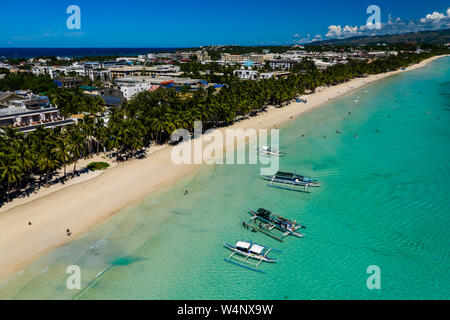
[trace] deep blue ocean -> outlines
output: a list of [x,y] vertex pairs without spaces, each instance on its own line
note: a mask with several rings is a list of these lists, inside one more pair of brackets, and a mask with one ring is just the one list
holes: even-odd
[[42,56],[76,57],[99,56],[133,56],[150,53],[161,52],[171,52],[177,50],[177,48],[0,48],[0,57],[15,58],[30,58]]

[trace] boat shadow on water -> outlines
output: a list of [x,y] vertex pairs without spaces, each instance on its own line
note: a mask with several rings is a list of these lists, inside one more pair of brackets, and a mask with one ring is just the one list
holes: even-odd
[[305,189],[294,188],[288,187],[280,186],[269,184],[266,185],[269,187],[270,187],[274,188],[287,190],[302,193],[312,193],[309,190]]

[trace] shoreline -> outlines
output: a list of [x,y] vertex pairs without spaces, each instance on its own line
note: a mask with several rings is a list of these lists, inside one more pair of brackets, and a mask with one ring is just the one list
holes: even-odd
[[[114,166],[99,174],[63,187],[51,186],[45,193],[23,203],[14,203],[8,208],[0,208],[0,283],[8,279],[33,261],[53,250],[75,239],[79,236],[92,229],[120,210],[140,201],[152,192],[172,185],[179,179],[195,172],[201,165],[174,165],[171,160],[171,146],[153,146],[146,159],[139,160],[135,159]],[[266,112],[219,129],[223,134],[226,129],[268,129],[276,127],[345,94],[361,88],[366,85],[393,75],[422,67],[435,60],[448,55],[432,57],[405,69],[351,80],[333,87],[319,88],[316,93],[307,95],[308,103],[292,103],[282,108],[269,107]],[[223,148],[227,152],[235,149],[234,141]],[[73,235],[68,237],[64,231],[69,228]],[[237,142],[237,147],[247,141],[243,139]],[[32,225],[27,225],[30,220]]]

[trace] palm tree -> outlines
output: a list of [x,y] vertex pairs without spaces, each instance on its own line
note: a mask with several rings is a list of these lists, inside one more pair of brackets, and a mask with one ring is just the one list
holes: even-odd
[[7,202],[11,201],[10,200],[11,187],[13,183],[15,183],[18,179],[20,172],[20,170],[18,166],[12,163],[12,161],[8,161],[7,157],[3,154],[3,156],[0,156],[0,177],[2,180],[6,180],[7,184]]
[[73,127],[69,132],[69,148],[71,155],[71,156],[74,161],[73,177],[76,173],[76,166],[78,161],[80,157],[84,156],[85,152],[85,140],[78,127]]
[[60,163],[57,159],[56,155],[53,148],[50,145],[45,147],[38,162],[38,164],[41,170],[46,173],[45,178],[45,182],[47,186],[49,182],[49,177],[51,172],[58,168]]
[[164,129],[165,125],[165,120],[160,117],[156,117],[152,119],[151,120],[151,130],[154,132],[156,132],[156,140],[159,142],[161,142],[162,137],[162,133]]
[[94,136],[96,140],[97,144],[97,148],[96,152],[98,155],[100,147],[102,144],[105,148],[105,145],[109,137],[108,130],[103,120],[101,118],[96,121],[94,131]]
[[62,134],[58,139],[56,145],[56,146],[53,150],[54,153],[59,162],[61,163],[64,169],[64,174],[63,179],[66,179],[66,168],[68,163],[72,160],[71,153],[71,147],[68,135],[66,134]]
[[95,125],[93,118],[89,115],[85,115],[83,118],[83,122],[81,125],[81,131],[84,136],[85,140],[87,141],[88,149],[88,154],[91,154],[92,146],[92,142],[94,137]]
[[32,153],[27,140],[23,139],[14,139],[12,145],[12,154],[14,154],[14,164],[19,168],[20,174],[18,175],[19,183],[19,188],[22,188],[22,179],[23,175],[27,175],[28,180],[34,166],[34,162]]

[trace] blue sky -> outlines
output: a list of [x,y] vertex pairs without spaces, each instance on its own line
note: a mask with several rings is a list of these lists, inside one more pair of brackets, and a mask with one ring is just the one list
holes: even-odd
[[[219,44],[258,45],[289,44],[327,38],[348,36],[366,33],[359,27],[364,26],[369,15],[366,11],[367,7],[374,4],[380,6],[383,28],[379,32],[391,32],[412,31],[420,29],[438,29],[450,26],[449,0],[428,0],[424,1],[388,0],[295,1],[287,0],[283,1],[265,0],[192,1],[132,0],[125,1],[107,0],[35,1],[23,0],[0,3],[0,47],[180,47]],[[67,30],[66,21],[69,16],[66,12],[68,5],[78,5],[81,10],[81,30]]]

